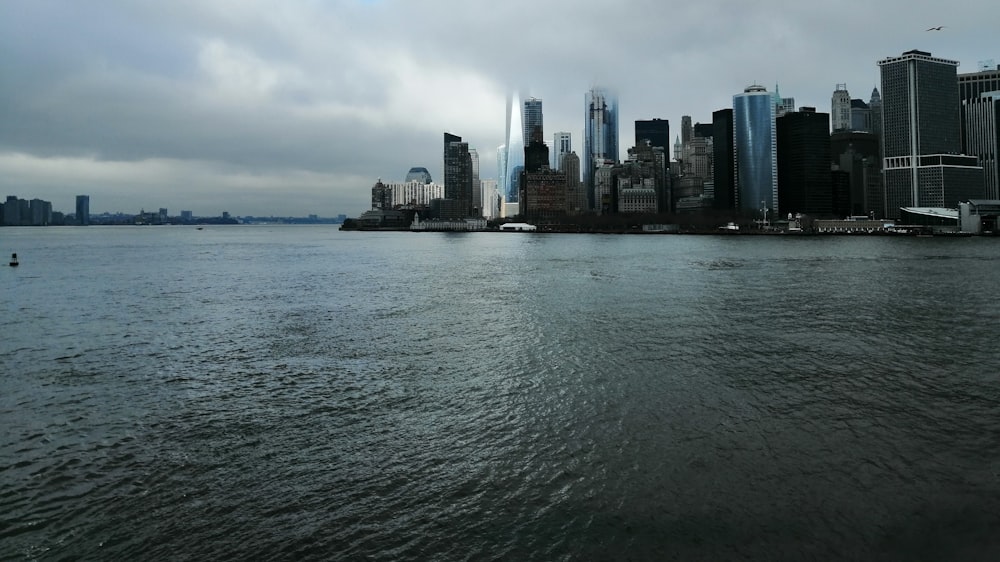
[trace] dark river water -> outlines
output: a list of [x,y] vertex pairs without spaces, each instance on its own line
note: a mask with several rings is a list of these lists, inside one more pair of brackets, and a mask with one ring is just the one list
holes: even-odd
[[1000,559],[1000,240],[978,238],[805,237],[382,233],[341,232],[327,226],[0,228],[0,251],[18,253],[21,266],[0,269],[0,556],[4,560],[207,560],[663,560],[800,559],[965,560]]

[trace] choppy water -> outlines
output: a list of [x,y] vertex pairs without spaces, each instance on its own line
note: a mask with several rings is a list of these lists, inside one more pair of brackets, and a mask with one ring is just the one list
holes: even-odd
[[713,559],[995,559],[1000,556],[1000,299],[1000,243],[987,239],[942,239],[358,233],[341,233],[329,227],[0,228],[0,251],[18,251],[22,266],[0,270],[0,428],[0,558],[5,559],[266,559],[480,560]]

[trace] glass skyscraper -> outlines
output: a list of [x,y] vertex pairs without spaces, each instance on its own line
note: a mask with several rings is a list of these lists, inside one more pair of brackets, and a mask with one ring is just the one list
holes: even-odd
[[522,118],[522,106],[519,94],[515,93],[507,101],[507,116],[505,136],[506,142],[498,151],[498,187],[506,203],[514,203],[518,202],[520,174],[524,167],[524,150],[525,146],[524,131],[524,122]]
[[530,98],[524,101],[522,118],[523,122],[522,136],[525,146],[530,145],[533,141],[544,142],[543,122],[542,99]]
[[89,195],[78,195],[76,198],[76,215],[77,223],[81,225],[90,225]]
[[635,146],[639,147],[643,145],[645,141],[649,142],[650,146],[657,147],[661,147],[665,150],[670,150],[670,141],[669,120],[663,119],[655,118],[651,120],[635,120]]
[[617,97],[605,89],[595,87],[585,95],[585,145],[583,159],[583,183],[587,191],[589,208],[595,209],[594,182],[594,171],[597,165],[608,162],[617,163],[619,158],[619,145],[618,102]]
[[735,149],[735,165],[736,209],[743,211],[758,211],[765,207],[774,212],[778,206],[776,130],[776,107],[772,96],[763,86],[753,85],[747,87],[742,94],[733,95],[733,137]]

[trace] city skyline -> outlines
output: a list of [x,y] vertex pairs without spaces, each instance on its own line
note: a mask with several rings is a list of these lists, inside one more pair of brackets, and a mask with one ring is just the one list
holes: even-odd
[[[831,91],[842,82],[859,99],[880,84],[877,61],[915,48],[960,62],[958,73],[976,72],[980,60],[1000,57],[990,38],[1000,8],[978,1],[938,21],[927,22],[930,3],[843,4],[836,6],[791,6],[767,3],[736,8],[716,2],[680,7],[623,4],[607,7],[598,19],[569,5],[492,4],[488,19],[480,13],[484,3],[471,2],[456,9],[379,0],[273,6],[249,2],[237,6],[205,3],[136,6],[111,2],[79,4],[59,0],[18,5],[0,21],[0,121],[5,125],[0,140],[0,195],[29,194],[68,210],[76,193],[91,193],[98,212],[157,207],[188,208],[205,215],[227,209],[234,213],[260,216],[352,213],[367,206],[367,189],[379,177],[400,181],[412,166],[426,166],[434,178],[443,178],[439,146],[441,131],[458,132],[480,154],[483,180],[493,176],[495,149],[504,142],[505,96],[513,90],[545,101],[545,130],[570,132],[579,155],[584,140],[580,107],[588,90],[597,85],[615,90],[620,101],[620,139],[632,139],[634,121],[660,117],[678,124],[683,114],[704,125],[748,84],[779,85],[784,95],[828,113]],[[522,30],[497,58],[495,44],[510,29]],[[559,50],[546,49],[544,37],[560,34]],[[618,145],[621,159],[630,142]]]

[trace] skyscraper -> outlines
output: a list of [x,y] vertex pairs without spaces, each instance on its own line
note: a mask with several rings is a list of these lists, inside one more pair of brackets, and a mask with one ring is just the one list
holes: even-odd
[[494,219],[499,217],[499,207],[500,197],[497,188],[497,181],[494,179],[485,179],[480,181],[480,191],[483,204],[481,214],[488,219]]
[[471,169],[472,197],[471,202],[473,214],[470,216],[481,216],[483,208],[482,191],[480,185],[480,164],[477,150],[473,149],[469,149]]
[[567,212],[576,213],[587,210],[588,200],[587,196],[582,187],[580,179],[580,160],[576,153],[571,151],[563,157],[563,164],[560,171],[564,173],[566,177],[567,195]]
[[873,88],[871,96],[868,105],[870,113],[871,123],[871,132],[880,137],[882,129],[882,103],[880,94],[877,88]]
[[850,126],[853,131],[865,131],[869,132],[872,130],[871,117],[871,110],[868,104],[860,99],[852,99],[850,112],[851,118]]
[[[3,218],[2,223],[7,226],[17,226],[21,225],[20,218],[19,200],[17,196],[11,195],[6,197],[6,202],[3,207]],[[79,196],[77,201],[79,209]]]
[[995,69],[983,68],[977,72],[958,74],[959,91],[960,99],[965,100],[977,99],[984,93],[1000,91],[1000,64]]
[[585,94],[585,147],[582,164],[583,168],[583,183],[587,192],[590,209],[595,209],[594,176],[597,166],[607,163],[617,163],[619,158],[618,102],[616,97],[606,89],[595,87]]
[[79,225],[90,225],[89,195],[78,195],[76,198],[76,220]]
[[638,147],[642,146],[648,141],[650,146],[656,147],[660,147],[667,151],[670,149],[669,130],[669,120],[657,118],[650,120],[635,120],[635,142],[634,146]]
[[984,64],[978,72],[959,74],[958,77],[961,102],[963,153],[977,156],[979,164],[984,168],[985,178],[985,197],[989,199],[1000,199],[1000,166],[998,166],[998,152],[1000,152],[1000,66],[993,68]]
[[542,100],[533,97],[524,100],[523,123],[523,141],[526,146],[532,143],[537,138],[538,142],[544,142],[543,116],[542,107]]
[[778,167],[779,213],[783,216],[789,213],[800,213],[821,217],[830,216],[833,212],[833,192],[831,180],[830,149],[830,114],[816,112],[814,108],[802,108],[798,111],[789,112],[776,119]]
[[567,132],[558,132],[554,134],[553,141],[553,157],[552,168],[556,170],[562,170],[564,156],[572,151],[571,133]]
[[975,157],[960,156],[961,147],[960,104],[957,71],[958,62],[934,57],[928,52],[910,50],[899,56],[880,60],[882,105],[882,132],[881,141],[886,197],[886,216],[898,219],[902,207],[920,206],[929,207],[957,206],[958,201],[983,197],[983,169],[977,165]]
[[444,133],[444,200],[441,207],[441,217],[452,219],[474,216],[474,211],[472,207],[473,196],[472,173],[472,161],[467,142],[462,142],[461,137],[448,133]]
[[883,218],[884,208],[884,193],[881,187],[881,161],[879,157],[878,138],[874,133],[859,131],[837,131],[830,136],[831,152],[831,162],[835,169],[848,174],[847,215],[865,215],[876,214],[878,218]]
[[846,84],[837,84],[831,99],[831,118],[833,131],[849,130],[851,127],[851,98],[846,86]]
[[713,169],[714,191],[714,209],[727,210],[735,209],[735,146],[733,137],[734,131],[733,110],[727,108],[713,112]]
[[532,172],[536,172],[549,167],[549,149],[541,140],[537,139],[530,143],[525,147],[524,170]]
[[524,149],[526,145],[524,134],[524,122],[522,118],[522,106],[519,94],[515,93],[507,99],[507,115],[505,136],[506,142],[499,150],[503,155],[498,154],[498,163],[501,168],[498,172],[498,186],[504,198],[504,203],[517,203],[518,197],[520,175],[524,165]]
[[963,128],[963,145],[968,153],[976,156],[979,164],[984,170],[984,194],[986,199],[1000,199],[1000,163],[997,158],[1000,153],[1000,92],[981,93],[977,99],[962,100]]
[[734,125],[736,208],[744,212],[756,212],[764,208],[774,211],[778,208],[777,159],[775,122],[776,116],[776,106],[771,95],[763,86],[751,85],[746,88],[742,94],[733,95],[733,115]]

